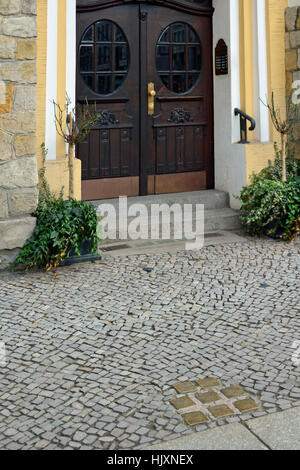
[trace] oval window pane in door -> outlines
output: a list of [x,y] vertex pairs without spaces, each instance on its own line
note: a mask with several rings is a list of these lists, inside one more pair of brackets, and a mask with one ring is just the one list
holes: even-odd
[[170,42],[170,27],[169,27],[164,30],[164,31],[161,35],[158,42],[161,43],[166,42]]
[[79,64],[81,76],[88,87],[98,94],[105,95],[112,93],[120,87],[126,78],[129,67],[129,46],[124,33],[118,25],[111,21],[107,20],[100,20],[89,26],[83,35],[79,50]]
[[112,40],[112,23],[109,21],[98,21],[96,25],[96,41],[101,42],[113,41]]
[[194,29],[189,26],[189,32],[188,41],[192,43],[197,43],[199,39],[197,36],[196,31],[195,33]]
[[128,63],[127,46],[125,45],[118,45],[116,46],[115,47],[115,70],[120,71],[126,71],[128,67]]
[[173,75],[173,91],[178,94],[183,93],[186,91],[186,75],[184,74],[175,74],[177,75]]
[[172,41],[174,42],[178,42],[182,43],[186,42],[186,26],[188,26],[184,23],[176,23],[172,25]]
[[181,23],[174,23],[170,25],[161,32],[156,48],[156,64],[158,73],[164,85],[171,91],[178,94],[187,92],[195,85],[200,75],[202,67],[202,48],[200,39],[193,27],[183,22]]
[[116,25],[115,28],[115,41],[118,42],[124,42],[126,43],[127,41],[125,36],[121,29]]
[[124,75],[118,74],[114,76],[115,84],[115,88],[118,88],[123,82],[126,76]]
[[170,46],[166,45],[162,45],[164,46],[158,46],[157,49],[157,69],[160,71],[169,71],[170,67]]
[[88,29],[85,33],[82,40],[82,43],[91,42],[93,42],[93,33],[94,29],[93,26],[89,27]]
[[97,72],[103,71],[108,72],[112,70],[112,67],[111,46],[105,45],[97,45],[96,47],[96,51],[97,69],[96,67]]
[[187,69],[186,68],[186,55],[185,46],[173,46],[173,70],[179,71]]
[[92,74],[82,74],[83,79],[86,84],[89,88],[93,88],[94,84],[94,75]]
[[94,50],[93,45],[84,45],[80,47],[80,71],[83,72],[92,72],[93,70],[93,58]]
[[172,88],[171,87],[170,80],[170,76],[168,75],[161,75],[160,77],[163,83],[166,87],[168,89]]
[[188,77],[188,89],[192,88],[196,83],[198,79],[198,74],[189,74]]
[[198,46],[189,46],[188,49],[189,67],[188,65],[189,71],[200,71],[201,69],[201,48]]
[[101,94],[106,95],[111,93],[112,87],[112,77],[109,75],[98,75],[97,78],[96,85],[96,89],[95,91],[99,94]]

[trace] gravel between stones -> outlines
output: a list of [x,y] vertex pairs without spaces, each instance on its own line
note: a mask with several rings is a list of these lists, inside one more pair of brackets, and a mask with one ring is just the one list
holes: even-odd
[[[264,415],[300,405],[300,366],[295,363],[295,341],[300,341],[299,243],[286,244],[265,240],[253,241],[246,243],[207,247],[198,252],[180,252],[176,254],[142,255],[116,259],[108,256],[103,262],[89,263],[59,269],[56,273],[0,274],[0,340],[6,344],[7,365],[0,368],[0,444],[2,449],[129,449],[230,423]],[[261,409],[191,427],[186,424],[169,402],[176,394],[172,384],[186,380],[196,380],[210,375],[221,380],[223,385],[239,384],[261,403]],[[151,272],[144,271],[145,267],[154,268]]]

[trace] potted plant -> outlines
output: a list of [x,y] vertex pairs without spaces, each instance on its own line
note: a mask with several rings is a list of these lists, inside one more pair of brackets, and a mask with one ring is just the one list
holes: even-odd
[[[63,187],[58,196],[52,192],[46,179],[45,174],[46,170],[45,163],[39,171],[39,199],[38,206],[34,214],[33,214],[37,221],[36,227],[32,236],[26,242],[15,261],[12,265],[12,269],[20,265],[28,270],[34,267],[43,268],[47,271],[56,268],[60,265],[69,264],[80,261],[88,261],[102,258],[98,252],[98,244],[100,240],[98,229],[99,225],[95,207],[82,201],[78,201],[72,198],[64,199],[63,194]],[[46,153],[45,146],[43,145],[43,150],[44,162]]]
[[240,219],[244,227],[249,234],[259,236],[266,235],[276,239],[283,239],[287,241],[292,241],[300,231],[300,177],[296,177],[285,182],[268,178],[265,171],[257,175],[253,175],[251,184],[244,188],[241,192],[239,198],[242,203]]
[[271,105],[267,105],[271,116],[272,122],[276,130],[280,133],[281,139],[281,149],[275,142],[274,146],[275,152],[275,159],[274,163],[269,162],[269,167],[265,168],[258,174],[252,176],[251,184],[245,187],[238,198],[241,202],[241,221],[247,232],[253,235],[265,235],[277,239],[283,239],[288,241],[292,241],[300,231],[300,162],[294,158],[293,141],[292,132],[298,117],[298,110],[296,106],[292,104],[290,97],[288,99],[287,114],[285,119],[281,119],[280,110],[275,108],[274,99],[274,94],[272,93]]

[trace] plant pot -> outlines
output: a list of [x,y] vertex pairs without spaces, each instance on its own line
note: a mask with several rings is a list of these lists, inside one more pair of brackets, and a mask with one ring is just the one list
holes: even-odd
[[284,230],[282,228],[278,228],[274,231],[270,233],[269,232],[269,231],[274,229],[277,225],[278,223],[278,219],[276,218],[271,221],[265,226],[263,231],[264,235],[268,237],[276,240],[281,239],[282,235],[284,234]]
[[60,265],[63,266],[67,266],[83,262],[88,262],[92,261],[101,260],[102,258],[101,254],[100,253],[94,254],[92,252],[92,247],[93,243],[91,240],[87,240],[83,242],[82,243],[79,248],[80,254],[80,256],[78,256],[74,249],[71,251],[69,257],[64,260]]

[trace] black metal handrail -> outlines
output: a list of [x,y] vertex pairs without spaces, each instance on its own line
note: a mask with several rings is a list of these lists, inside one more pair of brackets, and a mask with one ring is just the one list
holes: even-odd
[[238,108],[235,108],[234,111],[235,116],[240,115],[240,133],[241,139],[239,143],[244,144],[249,144],[249,142],[247,139],[247,122],[248,120],[251,124],[250,128],[249,126],[249,131],[251,131],[255,130],[256,124],[255,120],[250,116],[248,115]]

